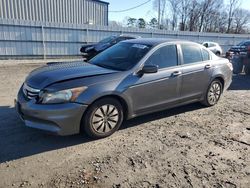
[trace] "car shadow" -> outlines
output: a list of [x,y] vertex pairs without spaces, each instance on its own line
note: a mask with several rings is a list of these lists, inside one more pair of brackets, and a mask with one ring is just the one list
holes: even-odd
[[[12,160],[18,159],[49,151],[55,150],[75,145],[82,144],[93,141],[86,136],[81,134],[69,136],[59,136],[51,135],[45,132],[38,130],[30,128],[24,126],[13,107],[5,106],[0,106],[0,163],[6,162]],[[124,129],[139,125],[148,122],[152,121],[157,120],[189,111],[196,110],[203,107],[201,104],[198,103],[171,109],[138,117],[124,122],[120,129]]]
[[135,126],[145,123],[153,121],[158,120],[169,117],[173,116],[187,112],[197,110],[203,108],[205,108],[205,106],[200,103],[192,103],[194,104],[190,104],[165,110],[157,112],[152,113],[134,118],[129,120],[125,121],[120,129],[124,129]]
[[0,106],[0,163],[21,158],[48,151],[68,147],[74,145],[85,143],[91,141],[90,139],[86,137],[81,135],[65,136],[65,137],[53,135],[47,133],[42,131],[30,128],[24,126],[23,122],[21,121],[13,107],[4,106]]
[[227,89],[230,90],[250,90],[250,76],[248,75],[243,74],[239,74],[237,75],[233,75],[232,80],[232,82],[229,88]]

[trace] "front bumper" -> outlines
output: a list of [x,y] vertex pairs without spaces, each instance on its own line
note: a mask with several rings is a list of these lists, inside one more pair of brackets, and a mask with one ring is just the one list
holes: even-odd
[[80,131],[81,118],[88,106],[76,103],[54,104],[36,104],[34,100],[27,101],[24,97],[21,89],[18,94],[17,100],[15,100],[15,106],[18,113],[21,118],[24,122],[26,126],[47,131],[51,132],[58,135],[70,135],[79,133]]

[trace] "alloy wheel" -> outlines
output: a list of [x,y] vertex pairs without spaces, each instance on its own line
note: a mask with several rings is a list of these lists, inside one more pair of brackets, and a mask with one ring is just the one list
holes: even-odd
[[92,118],[92,121],[91,121],[93,129],[98,133],[102,134],[107,133],[111,131],[115,128],[118,123],[119,119],[119,115],[118,110],[114,105],[107,104],[100,107],[96,110]]
[[218,82],[214,82],[210,87],[207,98],[208,98],[208,101],[210,105],[213,105],[217,103],[220,97],[221,93],[221,86]]

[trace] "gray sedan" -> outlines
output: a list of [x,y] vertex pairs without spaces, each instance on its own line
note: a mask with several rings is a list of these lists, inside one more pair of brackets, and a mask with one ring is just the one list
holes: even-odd
[[16,108],[20,116],[27,126],[48,131],[61,135],[67,135],[79,133],[82,130],[90,136],[94,138],[102,138],[110,135],[118,129],[124,120],[138,116],[194,102],[200,102],[207,106],[213,106],[218,102],[224,90],[228,88],[231,82],[232,74],[232,67],[228,60],[218,57],[204,47],[196,43],[184,41],[177,41],[162,39],[135,39],[119,43],[99,54],[87,63],[82,62],[60,63],[51,64],[37,69],[30,73],[26,79],[19,92],[16,102]]

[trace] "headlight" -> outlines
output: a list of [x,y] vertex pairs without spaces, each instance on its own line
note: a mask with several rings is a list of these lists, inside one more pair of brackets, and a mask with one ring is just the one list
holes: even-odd
[[70,102],[74,102],[79,95],[88,88],[86,87],[78,87],[80,88],[75,88],[71,89],[63,90],[55,92],[40,92],[39,97],[39,99],[40,103],[47,104],[54,104]]

